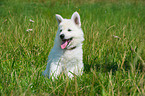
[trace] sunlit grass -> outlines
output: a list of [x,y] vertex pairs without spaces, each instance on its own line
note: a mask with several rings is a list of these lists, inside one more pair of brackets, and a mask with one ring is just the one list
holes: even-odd
[[[72,1],[66,3],[41,0],[32,0],[33,2],[28,0],[21,2],[17,0],[14,2],[10,0],[6,0],[10,2],[5,1],[1,2],[0,11],[1,11],[0,26],[0,63],[1,61],[0,70],[0,95],[39,95],[37,96],[46,95],[74,95],[78,96],[83,95],[87,95],[91,96],[96,95],[110,96],[123,95],[140,96],[145,95],[145,86],[144,88],[145,80],[144,74],[145,60],[145,22],[145,15],[144,11],[145,9],[144,4],[139,2],[135,3],[120,2],[108,3],[102,2],[92,3],[91,0],[88,4],[81,2],[79,3],[82,5],[76,4]],[[73,80],[71,80],[63,75],[58,77],[60,79],[53,80],[46,78],[41,75],[46,66],[48,56],[50,51],[53,46],[55,36],[57,29],[57,23],[55,19],[55,14],[59,14],[66,18],[70,18],[70,17],[74,11],[78,11],[81,17],[82,26],[85,36],[85,40],[83,46],[84,56],[83,54],[83,59],[85,67],[84,74],[79,77],[75,76]]]

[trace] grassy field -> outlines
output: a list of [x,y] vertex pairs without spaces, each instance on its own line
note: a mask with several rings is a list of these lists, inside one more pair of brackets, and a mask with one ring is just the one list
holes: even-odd
[[[93,0],[82,2],[83,0],[15,0],[4,0],[0,2],[0,69],[0,96],[5,96],[16,95],[14,96],[24,95],[28,96],[33,95],[39,96],[50,95],[60,95],[69,96],[67,95],[80,96],[125,96],[129,95],[132,96],[145,96],[145,4],[144,0],[127,0],[126,2],[117,0],[104,1],[98,0]],[[45,68],[47,63],[47,58],[51,49],[53,46],[55,36],[57,29],[57,22],[55,18],[55,14],[59,14],[66,18],[70,18],[74,11],[78,11],[81,17],[82,26],[85,36],[85,40],[83,46],[84,55],[83,56],[83,60],[85,67],[83,75],[79,77],[75,76],[73,80],[71,80],[64,76],[60,76],[59,79],[53,80],[46,78],[41,75],[42,71],[46,69]],[[31,18],[34,22],[30,21]]]

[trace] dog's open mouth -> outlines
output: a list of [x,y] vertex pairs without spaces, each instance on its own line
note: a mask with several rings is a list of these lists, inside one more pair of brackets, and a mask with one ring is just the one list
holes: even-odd
[[64,49],[68,46],[69,46],[71,41],[72,41],[73,38],[69,38],[71,39],[63,39],[62,41],[61,48]]

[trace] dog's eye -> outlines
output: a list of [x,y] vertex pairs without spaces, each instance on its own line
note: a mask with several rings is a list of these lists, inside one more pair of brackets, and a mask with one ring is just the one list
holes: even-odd
[[62,32],[62,29],[59,31]]
[[68,31],[73,31],[70,29],[68,29]]

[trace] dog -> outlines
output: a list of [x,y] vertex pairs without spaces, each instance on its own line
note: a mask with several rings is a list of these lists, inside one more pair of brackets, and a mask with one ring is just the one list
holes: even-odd
[[80,14],[79,16],[78,12],[74,12],[70,19],[65,19],[60,15],[56,14],[56,19],[58,23],[58,30],[55,39],[53,49],[52,47],[50,54],[49,52],[48,60],[47,64],[46,69],[43,73],[43,75],[49,78],[55,78],[62,73],[63,73],[70,78],[74,77],[74,73],[76,75],[82,75],[84,67],[83,60],[83,52],[82,47],[84,39],[84,34],[81,28]]

